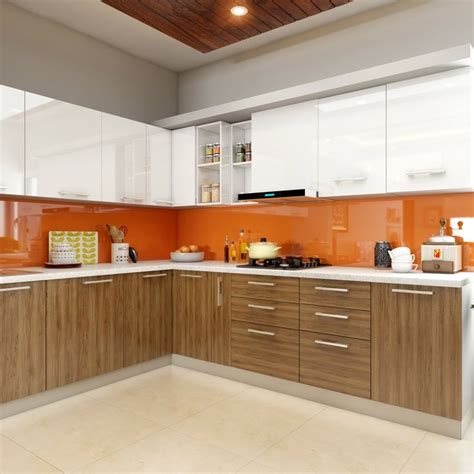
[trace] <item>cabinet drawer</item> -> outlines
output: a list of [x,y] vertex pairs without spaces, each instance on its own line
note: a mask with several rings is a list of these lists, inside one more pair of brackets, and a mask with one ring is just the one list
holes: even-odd
[[243,369],[298,382],[299,376],[299,343],[297,330],[277,328],[270,326],[244,322],[232,321],[232,335],[231,352],[232,366]]
[[302,304],[300,307],[300,329],[308,331],[312,331],[327,334],[370,340],[370,312],[361,310],[344,309],[338,308]]
[[301,279],[300,302],[302,303],[341,308],[365,310],[370,310],[370,283],[329,280]]
[[295,329],[299,329],[299,305],[295,303],[277,302],[268,302],[256,299],[234,297],[232,300],[232,319],[242,321]]
[[370,398],[370,342],[361,340],[336,336],[330,336],[319,333],[300,331],[300,382],[326,389],[366,398]]
[[262,299],[273,301],[279,301],[299,303],[299,278],[291,278],[267,276],[249,275],[232,275],[232,296],[238,296],[238,297]]

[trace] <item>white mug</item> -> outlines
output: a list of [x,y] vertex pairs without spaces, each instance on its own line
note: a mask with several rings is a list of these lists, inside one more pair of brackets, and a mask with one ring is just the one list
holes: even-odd
[[418,265],[410,262],[403,262],[399,263],[395,262],[392,262],[392,268],[394,272],[401,273],[407,273],[412,271],[416,271],[418,267]]

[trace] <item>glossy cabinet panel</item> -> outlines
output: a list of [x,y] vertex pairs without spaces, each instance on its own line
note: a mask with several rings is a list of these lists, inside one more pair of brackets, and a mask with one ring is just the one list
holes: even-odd
[[260,112],[252,114],[252,183],[251,187],[252,192],[297,189],[303,188],[317,190],[318,184],[318,116],[317,101],[311,101]]
[[319,190],[320,196],[325,197],[359,195],[382,194],[386,192],[386,90],[385,86],[373,88],[319,100]]
[[174,206],[192,206],[196,204],[196,127],[193,126],[171,131],[172,163],[172,200]]
[[416,192],[458,190],[470,190],[473,186],[474,167],[471,144],[472,128],[472,76],[468,68],[422,77],[387,85],[387,192]]
[[24,108],[25,95],[24,91],[4,86],[0,86],[0,194],[23,194],[24,190]]
[[146,125],[147,149],[147,175],[146,198],[146,203],[161,206],[172,206],[172,180],[171,157],[171,131],[166,129],[150,125]]
[[146,200],[147,174],[147,154],[146,125],[142,123],[121,117],[103,113],[102,118],[102,185],[104,201],[141,204],[145,204]]
[[101,112],[30,93],[26,93],[25,103],[26,107],[26,195],[34,196],[101,201]]

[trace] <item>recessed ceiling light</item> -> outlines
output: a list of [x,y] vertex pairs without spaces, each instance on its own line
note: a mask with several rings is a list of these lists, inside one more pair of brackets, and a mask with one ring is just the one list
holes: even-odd
[[242,6],[235,6],[230,9],[231,13],[236,16],[243,16],[247,14],[248,13],[248,9],[246,7]]

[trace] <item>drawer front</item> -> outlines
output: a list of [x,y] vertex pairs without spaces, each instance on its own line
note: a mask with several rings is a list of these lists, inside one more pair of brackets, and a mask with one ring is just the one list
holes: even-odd
[[370,310],[370,283],[362,282],[355,282],[328,280],[301,279],[300,300],[301,303],[332,307],[365,310]]
[[236,321],[232,321],[231,366],[288,380],[299,381],[299,339],[298,330],[278,328],[265,325]]
[[232,296],[261,299],[272,301],[279,301],[297,303],[299,302],[299,278],[291,278],[253,275],[232,275]]
[[370,342],[356,339],[310,332],[300,331],[300,382],[326,389],[366,398],[370,398]]
[[278,302],[278,301],[269,302],[256,299],[234,297],[232,300],[232,319],[236,320],[294,329],[299,329],[299,305],[295,303]]
[[300,307],[300,330],[317,332],[326,334],[370,340],[370,312],[368,311],[338,308],[302,304]]

